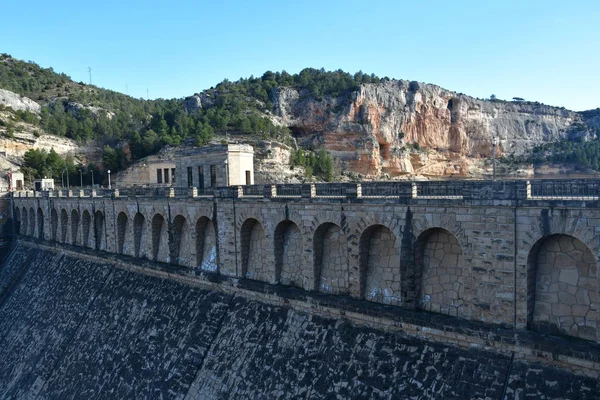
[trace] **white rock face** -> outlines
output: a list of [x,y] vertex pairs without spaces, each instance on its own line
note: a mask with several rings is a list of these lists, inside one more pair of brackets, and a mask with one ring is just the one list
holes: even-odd
[[19,110],[24,111],[28,111],[34,113],[40,113],[41,106],[34,101],[26,97],[24,97],[18,94],[4,89],[0,89],[0,103],[11,108],[16,111]]

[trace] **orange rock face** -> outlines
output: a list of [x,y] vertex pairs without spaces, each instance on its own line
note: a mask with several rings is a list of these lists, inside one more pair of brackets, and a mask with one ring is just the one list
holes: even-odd
[[[507,152],[518,155],[528,152],[535,145],[550,141],[562,140],[567,136],[571,125],[581,119],[578,113],[538,104],[484,101],[448,91],[436,86],[405,81],[388,81],[378,84],[365,84],[350,96],[328,97],[318,100],[302,95],[292,88],[280,88],[275,95],[276,118],[292,130],[301,144],[311,148],[326,147],[345,169],[375,178],[385,174],[396,176],[428,170],[434,175],[467,175],[474,160],[491,157],[492,137],[498,137],[497,157]],[[429,155],[422,154],[415,158],[411,155],[424,149],[429,150]]]

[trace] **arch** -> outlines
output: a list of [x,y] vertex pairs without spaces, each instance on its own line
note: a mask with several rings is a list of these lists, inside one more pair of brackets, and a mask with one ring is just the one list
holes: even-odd
[[302,236],[300,230],[296,224],[290,220],[286,220],[279,223],[276,228],[274,237],[275,267],[276,281],[281,284],[303,288],[305,279],[302,273],[302,260],[303,245]]
[[[117,218],[117,251],[119,254],[123,254],[124,248],[125,239],[128,227],[128,217],[126,213],[120,212]],[[136,247],[136,256],[138,256],[138,251]]]
[[29,226],[28,219],[29,221],[27,209],[24,206],[22,209],[22,217],[21,232],[19,232],[23,235],[28,235],[28,230]]
[[242,276],[246,278],[257,280],[266,280],[267,274],[265,270],[266,266],[266,239],[263,227],[258,220],[249,217],[242,225],[241,230],[242,264]]
[[21,213],[20,208],[16,207],[14,209],[14,215],[15,223],[14,228],[15,226],[15,231],[17,234],[21,234]]
[[89,246],[89,239],[91,223],[91,216],[89,211],[88,210],[84,210],[82,214],[82,244],[85,248]]
[[57,209],[52,208],[51,213],[51,239],[54,241],[58,241],[58,237],[57,233],[58,229],[58,214],[56,210]]
[[361,235],[359,246],[359,254],[361,285],[361,296],[367,300],[382,303],[399,305],[401,301],[400,253],[397,244],[397,237],[390,229],[383,225],[378,224],[367,227]]
[[79,212],[75,209],[74,208],[71,212],[71,244],[76,245],[77,243],[77,239],[79,224]]
[[[181,215],[177,215],[173,220],[173,231],[172,238],[169,244],[170,256],[170,262],[177,264],[184,265],[184,257],[181,257],[182,242],[187,238],[188,234],[188,225],[186,219]],[[185,244],[183,247],[186,248]]]
[[33,237],[35,237],[35,224],[36,220],[35,217],[36,215],[34,210],[31,206],[29,210],[28,223],[29,225],[28,230],[28,234]]
[[104,245],[105,239],[104,235],[105,229],[105,220],[104,215],[101,210],[97,210],[94,214],[94,240],[95,238],[94,246],[96,250],[105,250],[105,243]]
[[67,240],[68,222],[68,214],[66,210],[62,208],[61,213],[61,242],[66,244]]
[[322,292],[336,294],[342,294],[348,291],[349,272],[348,268],[347,243],[347,239],[340,227],[333,223],[322,223],[316,230],[313,239],[313,250],[315,277],[315,289]]
[[163,260],[165,255],[162,250],[166,244],[168,247],[168,243],[163,236],[167,233],[166,221],[162,214],[156,213],[153,218],[151,227],[152,229],[152,258],[154,261]]
[[537,241],[531,249],[528,255],[527,264],[528,271],[527,282],[528,293],[527,306],[528,313],[527,318],[529,329],[556,334],[566,335],[597,341],[598,305],[598,294],[597,261],[589,247],[579,239],[573,236],[565,234],[553,234],[544,237]]
[[142,214],[138,212],[134,217],[134,254],[136,257],[140,257],[142,240],[144,238],[145,218]]
[[462,315],[461,309],[465,304],[464,300],[465,278],[463,256],[463,251],[457,237],[449,231],[442,228],[430,228],[421,233],[417,239],[415,245],[416,284],[418,285],[414,293],[418,296],[416,303],[419,308],[430,311],[456,316]]
[[211,220],[207,217],[203,216],[197,220],[196,227],[196,264],[198,268],[208,271],[217,271],[218,267],[217,259],[216,236],[214,226]]
[[38,207],[37,214],[37,220],[38,236],[40,239],[44,239],[44,216],[41,207]]

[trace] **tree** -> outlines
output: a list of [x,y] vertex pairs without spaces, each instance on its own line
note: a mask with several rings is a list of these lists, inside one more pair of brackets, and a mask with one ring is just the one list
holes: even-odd
[[496,101],[497,99],[496,95],[494,94],[492,94],[489,99],[491,101]]

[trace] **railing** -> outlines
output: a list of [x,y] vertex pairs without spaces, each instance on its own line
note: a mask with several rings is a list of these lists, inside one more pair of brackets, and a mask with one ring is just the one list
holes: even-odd
[[412,197],[421,198],[427,198],[434,199],[438,198],[449,199],[463,199],[464,185],[460,182],[448,182],[426,181],[416,183],[416,194]]
[[386,201],[453,200],[486,201],[492,200],[505,201],[517,200],[572,201],[593,201],[600,200],[600,179],[579,179],[573,180],[492,181],[440,181],[340,183],[257,185],[202,188],[158,187],[125,187],[112,190],[106,189],[94,189],[51,191],[41,192],[27,191],[13,192],[14,198],[57,197],[102,197],[109,198],[150,197],[192,198],[196,197],[213,198],[280,198],[287,199],[315,198],[349,200],[358,199],[386,199]]
[[528,181],[528,198],[532,200],[572,200],[598,200],[600,197],[600,182],[593,180],[578,179],[576,180],[550,180]]
[[246,186],[243,186],[243,196],[254,197],[264,197],[264,185],[250,185]]
[[391,197],[411,197],[412,189],[412,182],[366,182],[361,184],[361,191],[362,197],[382,198]]
[[277,197],[302,197],[302,186],[297,184],[278,184],[280,185],[276,185],[276,193]]
[[342,198],[346,197],[346,186],[343,184],[315,184],[315,189],[316,197],[329,197],[327,198],[336,197]]

